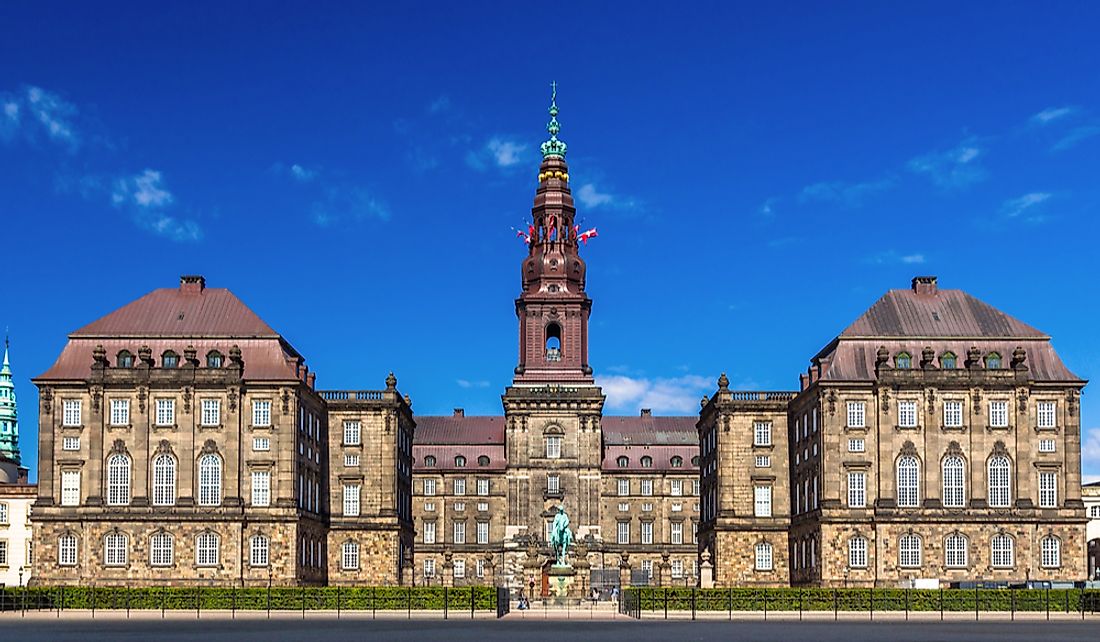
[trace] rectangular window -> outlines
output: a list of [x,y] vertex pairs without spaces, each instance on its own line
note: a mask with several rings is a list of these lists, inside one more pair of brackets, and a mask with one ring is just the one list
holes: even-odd
[[671,482],[671,496],[683,496],[683,480],[677,479],[673,479]]
[[355,454],[344,454],[344,467],[355,467],[359,466],[360,460],[359,455]]
[[423,536],[423,542],[426,544],[436,544],[436,522],[432,521],[426,521],[423,525],[424,529]]
[[992,401],[990,404],[989,416],[990,426],[1001,428],[1008,427],[1008,401]]
[[150,539],[150,564],[153,566],[171,566],[173,559],[173,539],[170,534],[161,532],[153,535]]
[[766,455],[756,455],[755,458],[755,467],[760,468],[766,468],[771,466],[771,460],[770,456]]
[[683,561],[679,559],[673,559],[670,564],[670,569],[671,577],[675,579],[679,579],[683,577],[684,570]]
[[670,538],[672,544],[683,544],[683,522],[672,522],[670,525]]
[[772,514],[772,490],[771,486],[763,485],[754,486],[754,514],[758,517],[770,517]]
[[489,522],[478,521],[476,527],[477,544],[489,544]]
[[865,440],[862,438],[850,438],[848,441],[848,452],[859,453],[865,452]]
[[425,496],[434,496],[436,493],[436,488],[437,484],[436,480],[432,479],[425,479],[423,482],[423,492]]
[[547,493],[556,493],[560,492],[560,477],[557,475],[547,475]]
[[202,426],[209,427],[220,426],[220,401],[216,399],[203,399],[201,402],[201,418]]
[[465,560],[458,559],[453,561],[453,570],[455,578],[465,578]]
[[646,503],[642,504],[642,511],[645,512],[652,512],[653,510],[654,505],[651,503]]
[[252,425],[255,427],[271,427],[271,400],[254,400],[252,403]]
[[641,544],[653,544],[653,522],[649,521],[643,521],[641,524]]
[[898,425],[901,427],[917,427],[917,402],[910,400],[903,400],[898,402]]
[[561,458],[562,436],[555,436],[551,435],[546,437],[546,458]]
[[66,451],[78,451],[80,448],[80,438],[75,436],[64,436],[62,444],[62,449]]
[[425,502],[423,506],[424,506],[424,511],[429,512],[434,512],[435,510],[435,503],[433,502]]
[[643,571],[648,579],[652,581],[653,575],[653,564],[652,560],[643,560],[641,566]]
[[864,508],[866,505],[866,475],[862,472],[850,472],[848,475],[848,506],[851,508]]
[[629,504],[627,503],[620,503],[619,502],[618,507],[619,512],[628,512],[629,510]]
[[78,506],[80,502],[80,472],[73,470],[62,471],[61,498],[61,506]]
[[849,542],[849,566],[853,568],[867,568],[867,540],[862,537],[853,537]]
[[457,496],[462,496],[466,494],[466,482],[465,478],[456,478],[453,483],[453,494]]
[[253,450],[262,452],[270,450],[270,439],[266,437],[254,437],[253,442]]
[[357,484],[345,484],[343,487],[343,516],[348,517],[360,516],[360,486]]
[[269,563],[269,539],[265,536],[253,536],[250,541],[250,566],[261,567],[266,567]]
[[465,522],[458,521],[453,523],[453,544],[464,544],[466,539],[465,534]]
[[82,420],[81,405],[81,401],[77,399],[65,399],[63,402],[63,426],[80,426]]
[[1056,451],[1056,443],[1054,439],[1041,439],[1039,442],[1039,452],[1044,453],[1052,453]]
[[[692,492],[693,496],[699,496],[700,492],[700,479],[694,479],[692,483]],[[770,466],[770,456],[768,463]]]
[[465,511],[466,503],[464,502],[455,502],[453,505],[453,510],[457,512],[461,512]]
[[1056,427],[1056,403],[1052,401],[1041,401],[1037,403],[1037,424],[1038,428],[1042,428],[1051,429]]
[[626,521],[617,521],[617,544],[629,544],[630,534],[630,523]]
[[653,479],[641,479],[640,482],[640,492],[642,496],[653,496]]
[[485,574],[485,560],[482,558],[477,558],[475,561],[475,571],[476,577],[480,578],[484,578]]
[[1056,487],[1057,477],[1055,472],[1039,472],[1039,506],[1043,508],[1053,508],[1057,507],[1057,485]]
[[847,426],[853,428],[861,428],[865,427],[865,406],[864,402],[847,402]]
[[963,406],[962,401],[956,400],[946,400],[944,403],[944,414],[943,418],[945,427],[953,427],[957,428],[963,426]]
[[488,496],[490,492],[490,480],[486,479],[477,479],[477,494],[480,496]]
[[435,576],[435,560],[430,558],[424,559],[424,577],[431,578]]
[[676,502],[671,504],[671,512],[682,512],[682,508],[683,504],[678,502]]
[[630,496],[630,484],[628,479],[619,479],[617,482],[618,496]]
[[253,471],[251,475],[251,502],[253,506],[262,507],[270,506],[270,471],[264,471]]
[[129,399],[112,399],[110,403],[110,421],[112,426],[126,426],[130,424]]
[[477,505],[477,510],[480,512],[486,512],[489,510],[489,506],[488,502],[478,502]]
[[769,422],[754,422],[754,437],[753,446],[772,446],[772,424]]
[[356,446],[361,445],[361,425],[359,421],[345,421],[343,424],[343,445],[348,446]]
[[0,540],[0,567],[6,567],[9,565],[8,554],[8,544],[7,540]]
[[168,399],[158,398],[156,401],[156,411],[155,418],[157,426],[172,426],[175,424],[174,405],[174,399]]
[[58,546],[58,563],[62,566],[74,566],[77,562],[77,538],[72,535],[64,535],[59,539]]

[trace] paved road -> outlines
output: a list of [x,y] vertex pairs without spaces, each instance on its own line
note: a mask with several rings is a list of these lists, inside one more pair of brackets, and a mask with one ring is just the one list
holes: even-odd
[[977,641],[1004,642],[1047,639],[1097,641],[1100,622],[827,622],[719,622],[607,621],[479,620],[475,621],[334,619],[314,620],[205,618],[198,620],[145,618],[127,619],[22,619],[5,613],[0,619],[3,640],[23,641],[46,640],[61,642],[107,639],[120,641],[141,640],[201,640],[205,642],[237,642],[254,639],[272,642],[307,640],[355,640],[416,641],[431,640],[493,642],[530,642],[570,640],[605,642],[638,642],[642,640],[673,640],[679,642],[718,640],[803,640],[853,642],[857,640],[924,641]]

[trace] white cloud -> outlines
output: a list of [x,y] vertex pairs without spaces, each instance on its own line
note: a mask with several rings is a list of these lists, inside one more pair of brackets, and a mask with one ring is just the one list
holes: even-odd
[[765,217],[770,217],[774,215],[775,211],[775,206],[779,200],[777,197],[772,197],[765,200],[760,206],[757,211],[758,214]]
[[81,140],[74,121],[78,113],[76,106],[64,100],[57,94],[35,86],[25,86],[14,92],[0,92],[0,101],[3,105],[4,118],[0,122],[0,138],[9,142],[18,138],[33,143],[43,137],[73,152],[80,146]]
[[[174,202],[174,197],[163,184],[161,172],[149,168],[138,174],[116,179],[111,189],[110,200],[117,208],[125,210],[139,227],[174,241],[196,241],[201,239],[203,235],[201,227],[195,221],[176,217],[166,211]],[[91,187],[95,183],[85,182]]]
[[110,199],[117,205],[129,202],[143,208],[157,208],[169,205],[174,201],[172,194],[162,187],[162,177],[161,172],[149,169],[145,169],[142,173],[129,177],[117,179]]
[[1045,125],[1053,121],[1061,119],[1078,111],[1077,108],[1070,106],[1054,107],[1047,108],[1033,115],[1030,120],[1034,124]]
[[349,222],[360,222],[368,219],[389,220],[391,212],[387,204],[367,189],[356,187],[329,187],[325,191],[324,197],[314,202],[311,207],[314,222],[322,227]]
[[444,94],[436,98],[429,104],[427,109],[430,114],[436,114],[450,110],[451,104],[450,97]]
[[[1005,201],[1002,206],[1002,211],[1004,215],[1010,218],[1015,218],[1042,204],[1050,199],[1052,194],[1044,192],[1031,192],[1016,198]],[[1033,218],[1029,216],[1029,220]]]
[[459,387],[467,389],[474,388],[486,388],[490,386],[490,382],[486,380],[475,380],[457,379],[456,382]]
[[980,181],[986,178],[987,172],[978,162],[984,152],[974,138],[969,138],[950,150],[926,154],[910,160],[908,164],[909,169],[915,173],[927,175],[935,184],[943,188],[960,188]]
[[577,197],[585,208],[594,209],[603,205],[609,205],[614,201],[614,197],[610,194],[599,191],[593,183],[586,183],[577,190]]
[[1050,150],[1057,152],[1063,151],[1071,148],[1083,141],[1100,135],[1100,125],[1094,124],[1090,124],[1075,128],[1053,145]]
[[527,145],[511,141],[498,138],[493,138],[487,143],[486,148],[491,154],[497,166],[506,168],[518,164],[521,160],[521,154],[527,149]]
[[607,407],[614,410],[636,412],[642,408],[648,408],[657,413],[697,414],[701,397],[715,388],[714,379],[691,374],[672,378],[656,378],[634,377],[617,374],[597,377],[597,384],[601,386],[607,398]]
[[1100,426],[1084,430],[1081,453],[1082,461],[1082,470],[1094,476],[1100,477]]
[[812,201],[829,202],[834,203],[847,207],[854,207],[860,205],[866,198],[894,187],[895,182],[892,176],[878,180],[853,183],[838,181],[827,181],[815,183],[804,187],[799,196],[799,201],[803,203]]
[[891,249],[868,257],[867,262],[880,265],[889,264],[917,265],[925,263],[926,259],[925,255],[921,253],[914,253],[904,254]]
[[290,174],[297,180],[303,182],[310,181],[317,176],[317,171],[308,169],[298,164],[292,164],[290,167]]

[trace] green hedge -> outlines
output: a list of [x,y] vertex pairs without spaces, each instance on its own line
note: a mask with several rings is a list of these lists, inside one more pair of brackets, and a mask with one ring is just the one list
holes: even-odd
[[232,588],[197,587],[63,587],[0,588],[0,610],[35,609],[90,609],[247,610],[280,610],[434,610],[469,611],[472,598],[475,610],[496,610],[497,588],[488,586],[443,588],[439,587],[266,587]]
[[691,610],[693,597],[696,611],[831,611],[835,609],[842,611],[939,611],[941,607],[945,611],[975,611],[976,603],[979,611],[1047,611],[1061,611],[1080,612],[1083,598],[1086,610],[1091,610],[1094,604],[1100,604],[1100,590],[1062,589],[1040,590],[981,589],[977,591],[962,589],[939,589],[793,588],[775,588],[692,589],[688,588],[630,588],[625,591],[637,595],[642,611],[663,611],[666,607],[670,611]]

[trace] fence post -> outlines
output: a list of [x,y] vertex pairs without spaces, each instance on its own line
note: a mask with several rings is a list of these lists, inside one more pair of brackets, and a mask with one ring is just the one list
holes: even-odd
[[1083,586],[1080,590],[1079,602],[1079,606],[1081,611],[1082,620],[1086,619],[1085,618],[1085,590]]
[[1010,589],[1011,603],[1011,614],[1010,619],[1014,622],[1014,617],[1016,601],[1016,588]]
[[201,585],[196,586],[196,615],[197,619],[201,616]]
[[407,594],[407,619],[411,619],[411,606],[412,600],[411,587],[407,587],[406,596]]
[[732,615],[733,593],[733,589],[731,586],[728,590],[728,604],[729,618],[732,622]]
[[764,620],[767,621],[768,607],[768,602],[767,600],[768,596],[766,587],[764,587],[763,592],[763,612]]
[[1069,590],[1064,590],[1063,594],[1064,594],[1065,609],[1065,613],[1068,614],[1069,612]]
[[1046,614],[1046,618],[1049,622],[1050,607],[1049,594],[1049,587],[1045,589]]
[[834,588],[834,621],[838,620],[838,593],[836,588]]
[[162,620],[165,616],[165,611],[166,593],[167,585],[162,586],[161,594]]
[[471,598],[470,605],[471,611],[471,619],[475,619],[476,593],[476,586],[470,586]]
[[800,585],[798,594],[799,596],[799,621],[802,621],[803,617],[803,590]]
[[237,590],[235,584],[231,589],[231,607],[232,619],[235,619],[236,603]]
[[93,620],[95,616],[96,598],[96,593],[94,583],[91,587],[92,598],[91,607],[91,611]]
[[337,585],[337,605],[338,621],[341,617],[341,585]]
[[870,618],[873,622],[874,608],[874,586],[872,585],[870,592],[870,610],[869,612]]
[[267,618],[270,619],[271,605],[271,585],[270,574],[269,576],[269,582],[267,588]]
[[372,620],[375,619],[376,613],[377,587],[372,587],[372,598],[371,602],[372,606]]
[[907,622],[909,618],[909,588],[905,588],[905,618]]
[[668,616],[668,587],[663,588],[664,614],[664,619],[667,620]]
[[939,607],[941,620],[942,622],[944,618],[943,599],[943,591],[942,587],[938,588],[939,596]]
[[305,594],[306,588],[304,583],[301,588],[301,594],[302,614],[302,618],[305,619],[306,602],[306,598]]
[[692,617],[693,622],[696,618],[696,588],[692,587],[691,599]]
[[126,589],[126,598],[125,600],[126,604],[126,608],[127,620],[130,616],[130,607],[131,591],[128,589]]
[[976,622],[979,618],[979,602],[980,604],[979,588],[977,584],[975,584],[975,616]]

